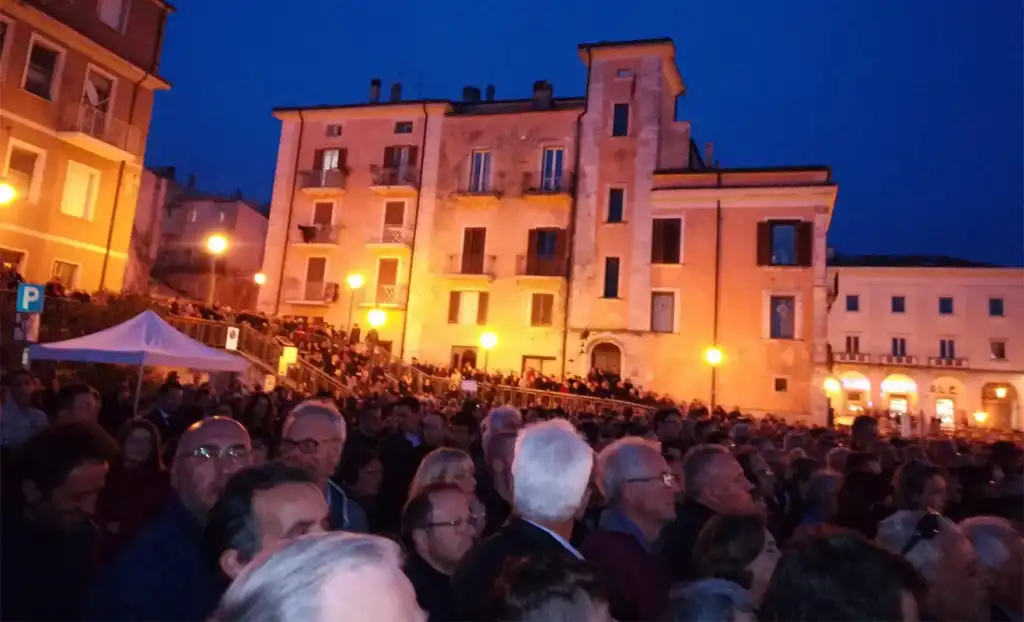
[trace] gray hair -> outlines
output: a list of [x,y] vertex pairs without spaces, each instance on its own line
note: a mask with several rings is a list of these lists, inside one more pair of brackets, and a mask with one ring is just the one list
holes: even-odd
[[223,596],[213,617],[216,622],[295,622],[319,619],[323,587],[327,581],[338,573],[355,571],[369,566],[401,574],[402,554],[398,544],[381,537],[349,533],[335,532],[303,536],[289,541],[282,547],[259,558],[245,569],[231,585]]
[[1024,540],[1008,520],[999,517],[989,516],[975,516],[962,521],[959,526],[962,532],[973,545],[981,565],[989,570],[998,572],[1005,564],[1014,558],[1014,548],[1020,549],[1021,545]]
[[342,445],[346,442],[347,434],[347,424],[340,411],[333,401],[322,398],[312,398],[302,402],[292,409],[285,421],[282,429],[286,428],[299,417],[312,416],[325,418],[337,427]]
[[614,442],[604,448],[597,456],[597,480],[602,493],[611,503],[617,502],[620,488],[630,478],[647,475],[644,470],[645,458],[652,456],[658,458],[662,457],[659,443],[638,437],[625,437]]
[[752,614],[754,610],[754,603],[747,590],[729,580],[711,578],[695,581],[672,593],[671,597],[673,618],[673,622],[733,622],[738,614]]
[[[964,537],[957,525],[945,517],[939,517],[939,532],[935,538],[919,540],[912,549],[903,555],[929,582],[934,579],[935,567],[940,563],[946,552],[950,540]],[[899,510],[878,524],[877,541],[882,545],[899,555],[916,533],[918,524],[927,512],[921,510]]]
[[495,433],[512,432],[516,431],[523,426],[522,414],[518,409],[512,406],[500,406],[491,409],[480,425],[481,433],[481,443],[486,452],[491,435]]
[[688,496],[696,496],[704,486],[713,463],[718,458],[731,455],[725,447],[717,444],[700,444],[688,450],[683,459],[684,490]]
[[512,466],[514,509],[524,519],[542,521],[564,521],[572,518],[583,502],[593,468],[593,451],[570,423],[564,420],[552,420],[531,425],[521,430],[517,438]]
[[473,463],[471,456],[462,450],[444,447],[435,449],[426,455],[420,463],[411,483],[408,498],[413,498],[427,485],[440,482],[451,482],[456,467],[467,463],[472,471]]

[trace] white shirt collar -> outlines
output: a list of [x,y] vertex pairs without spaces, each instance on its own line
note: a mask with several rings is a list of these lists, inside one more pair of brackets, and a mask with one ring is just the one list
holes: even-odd
[[533,521],[523,518],[524,521],[545,532],[553,538],[575,557],[580,560],[584,560],[584,558],[580,552],[576,549],[567,541],[558,534],[547,528]]

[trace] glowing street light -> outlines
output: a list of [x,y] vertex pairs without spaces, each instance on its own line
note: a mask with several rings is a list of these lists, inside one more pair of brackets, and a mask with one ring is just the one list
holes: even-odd
[[489,352],[498,344],[498,338],[497,334],[491,331],[485,331],[480,335],[479,344],[484,351],[484,356],[483,371],[486,372],[489,356]]
[[17,189],[11,184],[5,180],[0,180],[0,206],[6,206],[12,203],[17,198],[18,194]]
[[832,394],[838,393],[841,389],[841,384],[837,379],[829,377],[825,380],[823,384],[823,388],[827,393]]
[[211,254],[210,267],[210,276],[207,297],[207,306],[213,306],[215,300],[216,278],[216,265],[217,257],[225,253],[228,248],[228,240],[224,235],[218,234],[212,234],[206,240],[206,250]]
[[980,424],[984,423],[988,417],[988,413],[984,411],[978,411],[973,414],[974,421]]
[[369,311],[367,315],[367,321],[372,328],[378,328],[382,326],[386,323],[387,314],[383,309],[375,308]]
[[1004,399],[1007,395],[1007,388],[1003,386],[999,386],[994,389],[994,393],[997,399]]
[[228,247],[228,239],[224,236],[219,234],[209,235],[206,241],[207,250],[213,255],[218,256],[224,254]]
[[254,275],[254,281],[257,285],[261,286],[265,284],[267,279],[266,274],[262,272],[259,272]]
[[359,273],[349,273],[346,278],[346,283],[350,289],[349,298],[349,305],[347,325],[348,332],[351,332],[352,328],[352,322],[353,310],[355,299],[355,292],[363,287],[365,283],[365,277]]
[[712,346],[708,348],[704,353],[704,360],[713,367],[717,367],[723,360],[723,352],[717,347]]

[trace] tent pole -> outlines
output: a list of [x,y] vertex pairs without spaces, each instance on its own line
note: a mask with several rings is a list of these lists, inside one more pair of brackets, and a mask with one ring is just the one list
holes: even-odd
[[140,364],[138,371],[138,377],[136,386],[134,407],[133,410],[133,417],[139,416],[138,411],[141,393],[142,384],[144,369],[144,364]]

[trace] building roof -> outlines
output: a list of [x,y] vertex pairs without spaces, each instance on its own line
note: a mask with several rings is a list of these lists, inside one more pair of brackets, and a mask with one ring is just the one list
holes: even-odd
[[837,255],[829,260],[829,265],[837,267],[882,267],[923,268],[931,267],[944,268],[996,268],[1002,266],[942,255]]

